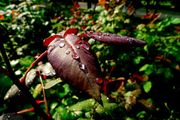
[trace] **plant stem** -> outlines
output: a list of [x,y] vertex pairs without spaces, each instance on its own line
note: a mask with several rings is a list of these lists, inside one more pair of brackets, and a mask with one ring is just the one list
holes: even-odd
[[48,116],[40,107],[36,102],[35,99],[34,99],[26,86],[20,83],[20,82],[16,77],[11,66],[8,58],[6,54],[5,49],[3,45],[2,36],[0,36],[0,50],[3,58],[6,64],[6,66],[8,70],[10,75],[9,76],[10,78],[13,82],[19,89],[20,90],[21,90],[25,97],[29,100],[30,100],[31,104],[34,108],[35,112],[41,116],[44,120],[47,120],[52,119],[48,117]]
[[44,98],[45,107],[46,111],[46,115],[47,113],[50,117],[50,114],[47,101],[46,94],[44,87],[44,85],[40,71],[38,71],[39,75],[39,78],[42,86],[42,90]]

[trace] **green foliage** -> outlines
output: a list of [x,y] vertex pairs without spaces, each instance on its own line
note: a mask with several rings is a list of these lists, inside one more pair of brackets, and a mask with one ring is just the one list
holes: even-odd
[[[179,97],[178,99],[180,84],[179,80],[180,68],[179,64],[180,62],[180,34],[179,30],[180,22],[180,18],[166,18],[161,20],[151,19],[142,19],[126,13],[123,10],[125,4],[115,5],[113,3],[113,8],[106,9],[102,6],[98,6],[94,9],[82,9],[77,7],[67,6],[58,2],[56,3],[51,2],[43,3],[43,0],[37,1],[36,0],[31,2],[21,2],[18,4],[12,4],[5,6],[8,2],[0,2],[3,13],[4,19],[0,20],[3,31],[6,38],[4,41],[8,56],[15,71],[21,71],[21,75],[27,69],[34,59],[35,55],[44,50],[42,43],[42,40],[51,34],[59,32],[67,28],[76,27],[82,32],[92,30],[98,32],[106,32],[129,36],[144,40],[148,44],[142,48],[132,48],[109,46],[90,39],[89,42],[92,46],[93,52],[97,55],[102,71],[106,78],[112,78],[113,81],[123,78],[122,83],[116,90],[113,89],[114,85],[110,87],[110,96],[113,100],[109,100],[106,96],[102,95],[103,107],[97,103],[92,99],[88,99],[85,95],[71,87],[69,84],[62,82],[59,78],[53,77],[48,78],[44,82],[48,103],[52,117],[56,120],[65,119],[75,120],[76,119],[120,119],[125,120],[148,119],[179,119]],[[3,104],[0,107],[0,114],[11,110],[6,106],[11,103],[5,103],[3,99],[5,92],[11,84],[9,78],[0,73],[0,100]],[[42,85],[37,81],[30,89],[33,95],[37,99],[43,99],[42,90]],[[20,105],[15,112],[22,109],[22,105]],[[0,64],[4,66],[4,62],[0,62]],[[110,69],[115,66],[114,70]],[[41,108],[45,108],[43,104]],[[30,115],[27,117],[35,117]]]
[[20,59],[19,61],[20,65],[26,67],[26,68],[30,66],[30,65],[34,60],[35,59],[31,56],[25,56],[25,57]]
[[145,92],[148,93],[151,89],[152,85],[151,81],[146,81],[143,86]]

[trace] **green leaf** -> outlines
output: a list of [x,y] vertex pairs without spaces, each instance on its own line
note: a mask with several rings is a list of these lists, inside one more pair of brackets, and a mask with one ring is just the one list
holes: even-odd
[[29,66],[34,60],[35,59],[31,56],[27,56],[23,58],[21,58],[19,62],[21,63],[19,64],[25,67],[29,67]]
[[57,107],[58,103],[59,102],[53,102],[50,106],[51,109],[55,109]]
[[140,111],[142,112],[139,112],[136,116],[141,119],[143,119],[147,113],[144,111]]
[[135,65],[136,64],[138,64],[142,61],[140,60],[146,59],[142,56],[137,56],[134,60]]
[[42,90],[42,86],[43,85],[40,84],[36,85],[36,86],[33,92],[33,97],[36,98],[40,93],[41,95]]
[[63,87],[63,91],[59,93],[59,97],[62,98],[65,96],[71,91],[68,84],[64,84]]
[[60,106],[55,109],[56,111],[56,112],[53,116],[54,119],[57,120],[65,120],[65,119],[69,120],[74,119],[74,117],[64,106]]
[[93,107],[95,104],[95,100],[93,99],[89,99],[79,102],[78,103],[71,106],[69,108],[70,111],[80,111],[84,110],[85,111],[89,111],[89,109],[93,108]]
[[153,65],[149,64],[146,64],[142,66],[139,70],[141,72],[143,72],[144,71],[146,75],[150,75],[153,71]]
[[52,79],[48,82],[46,83],[44,89],[50,89],[51,88],[57,84],[63,81],[59,78],[56,79],[52,80]]
[[149,64],[146,64],[139,69],[140,72],[144,71],[148,68]]
[[146,93],[147,93],[151,90],[152,86],[152,82],[151,81],[147,81],[143,84],[143,88]]
[[172,19],[171,23],[174,24],[180,24],[180,18],[176,18]]

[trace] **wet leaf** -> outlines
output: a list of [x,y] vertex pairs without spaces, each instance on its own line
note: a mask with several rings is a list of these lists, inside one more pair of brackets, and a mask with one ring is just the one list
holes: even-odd
[[27,73],[25,81],[25,85],[29,87],[34,81],[34,80],[36,76],[36,69],[32,69]]
[[44,63],[46,64],[40,64],[37,69],[37,70],[41,71],[41,74],[47,76],[55,76],[56,74],[56,73],[52,66],[49,62]]
[[11,87],[7,92],[4,98],[4,100],[7,100],[15,96],[16,94],[17,96],[20,92],[20,91],[16,85],[12,85]]

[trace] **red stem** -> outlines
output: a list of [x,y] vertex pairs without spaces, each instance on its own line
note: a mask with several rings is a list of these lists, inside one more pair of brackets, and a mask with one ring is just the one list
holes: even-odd
[[38,62],[43,59],[43,56],[44,58],[47,54],[47,50],[41,54],[30,66],[26,71],[24,76],[20,79],[21,83],[25,84],[23,83],[25,83],[25,79],[27,75],[28,72],[36,65],[37,65]]

